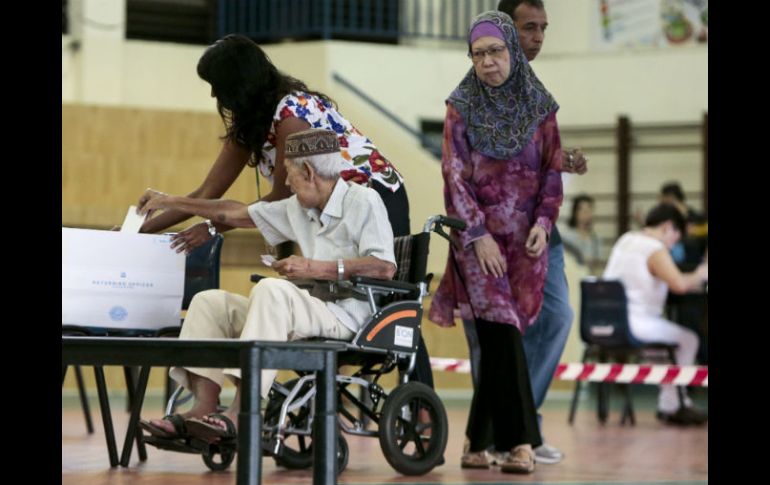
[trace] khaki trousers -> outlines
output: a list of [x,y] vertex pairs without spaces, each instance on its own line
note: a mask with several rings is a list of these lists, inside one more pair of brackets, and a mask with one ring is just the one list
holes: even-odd
[[[273,278],[261,279],[252,289],[249,298],[221,290],[209,290],[197,294],[190,304],[179,338],[191,340],[202,339],[229,339],[279,341],[283,342],[312,337],[324,337],[351,341],[355,334],[338,320],[322,300],[311,296],[308,292],[285,280]],[[240,379],[240,369],[188,368],[173,367],[170,371],[170,376],[181,385],[190,388],[188,372],[210,379],[221,387],[226,376],[233,380]],[[261,376],[261,395],[265,399],[278,370],[263,370]]]

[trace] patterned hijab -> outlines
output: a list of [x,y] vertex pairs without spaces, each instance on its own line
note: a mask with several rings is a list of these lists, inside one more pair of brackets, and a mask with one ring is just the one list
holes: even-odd
[[497,11],[488,11],[477,16],[472,23],[469,32],[469,38],[476,25],[482,22],[492,22],[503,33],[510,56],[510,75],[504,83],[497,87],[488,86],[478,78],[473,66],[447,100],[458,110],[466,125],[468,137],[473,149],[489,157],[505,160],[510,159],[521,151],[531,140],[537,128],[548,115],[558,110],[558,104],[535,75],[519,45],[518,36],[510,15]]

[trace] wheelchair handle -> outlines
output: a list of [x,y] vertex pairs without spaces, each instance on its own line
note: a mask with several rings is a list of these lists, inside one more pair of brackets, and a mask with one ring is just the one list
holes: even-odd
[[461,231],[466,229],[467,225],[464,221],[457,219],[441,215],[438,223]]
[[429,232],[433,231],[443,235],[444,233],[442,226],[447,226],[459,230],[463,230],[467,227],[464,221],[442,215],[434,215],[427,219],[422,232]]
[[423,232],[435,232],[451,244],[457,246],[457,249],[460,249],[455,240],[454,242],[444,230],[444,225],[458,230],[464,230],[467,226],[464,221],[442,215],[435,215],[428,218],[423,229]]

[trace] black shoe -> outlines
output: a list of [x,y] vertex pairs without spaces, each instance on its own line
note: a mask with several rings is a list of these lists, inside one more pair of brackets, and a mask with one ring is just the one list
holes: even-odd
[[657,411],[656,418],[666,423],[688,426],[686,425],[701,425],[706,423],[708,419],[708,414],[692,407],[680,407],[676,412],[672,413]]

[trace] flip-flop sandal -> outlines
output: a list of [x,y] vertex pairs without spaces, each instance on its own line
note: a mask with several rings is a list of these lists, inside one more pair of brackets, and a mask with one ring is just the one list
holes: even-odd
[[206,416],[220,420],[225,422],[226,430],[214,424],[209,423],[197,418],[190,418],[185,421],[188,436],[210,441],[218,439],[234,439],[237,435],[234,423],[226,416],[222,414],[215,414],[213,413]]
[[187,433],[185,421],[185,418],[179,414],[171,414],[163,417],[162,420],[169,421],[174,428],[174,432],[170,432],[165,429],[159,427],[147,420],[139,420],[139,426],[148,432],[153,436],[163,438],[171,439],[185,436]]

